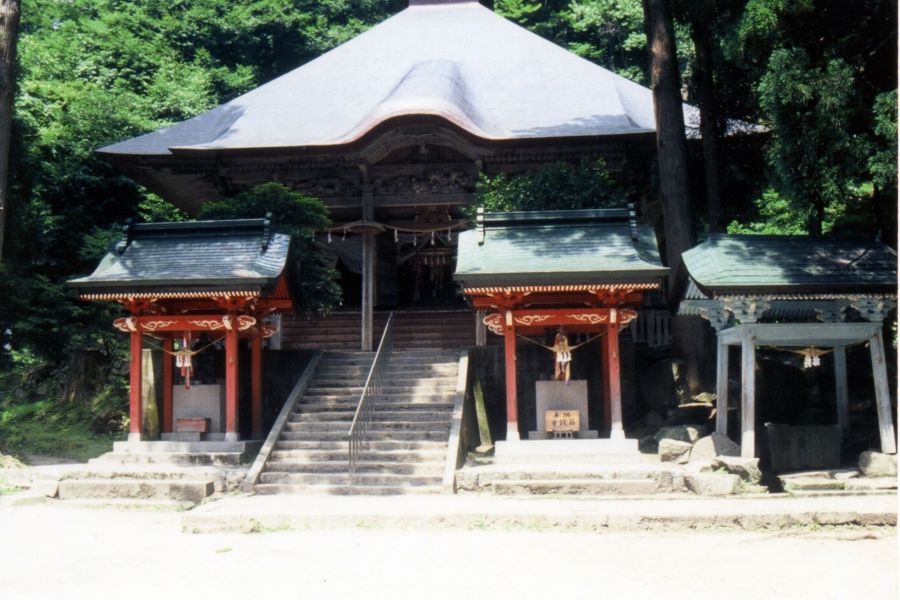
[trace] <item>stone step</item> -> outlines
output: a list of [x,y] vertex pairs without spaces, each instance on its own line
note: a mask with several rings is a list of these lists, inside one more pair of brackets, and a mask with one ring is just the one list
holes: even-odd
[[[369,431],[374,432],[410,431],[433,432],[449,432],[450,426],[449,420],[440,420],[412,421],[408,420],[400,421],[376,421],[371,424]],[[285,424],[284,432],[347,432],[349,426],[348,422],[306,421],[300,422],[289,422]]]
[[813,477],[791,477],[791,478],[781,478],[782,486],[786,492],[805,491],[845,490],[845,481],[827,478]]
[[[423,476],[442,477],[444,468],[443,459],[432,462],[405,462],[370,460],[361,460],[357,462],[357,472],[362,473]],[[270,460],[267,464],[266,473],[298,473],[321,474],[347,474],[349,466],[348,460],[345,455],[341,460],[325,461],[321,460],[312,462],[289,460]]]
[[118,510],[160,512],[170,511],[179,512],[188,510],[196,506],[198,502],[194,501],[132,498],[71,498],[60,502],[59,506],[67,508],[80,509],[105,510],[113,509]]
[[304,484],[258,484],[253,488],[257,494],[263,495],[286,494],[331,495],[400,495],[423,494],[438,494],[442,492],[442,485],[390,486],[360,486],[338,485]]
[[[358,473],[354,478],[356,486],[371,486],[414,487],[420,485],[442,485],[442,476],[418,475],[399,475],[387,473]],[[264,484],[276,483],[281,484],[310,484],[349,485],[349,476],[347,472],[330,474],[324,473],[291,473],[266,471],[261,474],[260,482]]]
[[618,480],[663,482],[672,480],[672,471],[653,469],[639,469],[629,468],[629,464],[600,469],[564,469],[560,468],[548,469],[541,468],[539,464],[532,469],[498,470],[486,470],[477,472],[478,483],[482,485],[505,481],[526,481],[530,480],[547,481],[620,481]]
[[172,452],[111,452],[91,460],[90,464],[148,465],[205,466],[240,466],[243,454],[239,452],[203,453],[205,454]]
[[[432,449],[421,449],[409,448],[377,450],[364,450],[359,453],[359,461],[378,461],[399,463],[425,461],[443,461],[446,457],[446,446],[442,447],[438,446]],[[311,449],[275,450],[270,454],[270,461],[287,461],[302,462],[329,461],[344,461],[345,465],[348,458],[348,450],[345,444],[343,448],[331,450],[315,448]]]
[[[449,435],[449,424],[446,431],[369,431],[369,439],[376,442],[385,441],[434,441],[447,443]],[[347,441],[347,431],[312,432],[308,431],[283,431],[281,440],[286,441]]]
[[[383,411],[377,410],[372,413],[372,419],[377,422],[383,423],[422,421],[440,422],[449,418],[450,410],[427,410]],[[355,408],[341,411],[314,412],[296,411],[290,416],[289,423],[312,423],[333,422],[348,423],[353,420],[355,413]]]
[[[389,365],[389,369],[405,370],[411,367],[426,365],[434,365],[449,366],[458,364],[458,351],[441,351],[445,354],[436,354],[430,353],[419,356],[392,356]],[[358,356],[358,357],[346,356],[348,357],[328,357],[320,364],[321,368],[342,367],[371,367],[373,357]]]
[[657,481],[652,479],[572,479],[558,478],[556,479],[509,479],[491,483],[489,489],[495,494],[563,495],[636,496],[670,492],[671,488],[660,487]]
[[[387,375],[384,382],[384,387],[391,389],[398,387],[414,387],[418,388],[422,387],[431,386],[443,388],[453,386],[455,390],[457,379],[455,376],[435,377],[419,377],[405,376],[401,377],[397,376]],[[318,377],[310,383],[310,388],[333,387],[341,388],[342,387],[364,387],[365,382],[365,378],[352,378],[340,377],[330,378]]]
[[[381,405],[406,404],[441,403],[446,403],[450,401],[456,393],[441,393],[437,394],[431,393],[417,393],[395,394],[382,398],[380,402]],[[360,394],[338,394],[305,394],[299,406],[339,402],[351,402],[355,405],[358,404]]]
[[177,500],[195,502],[201,501],[214,493],[214,482],[210,480],[176,480],[136,479],[74,479],[59,481],[58,493],[60,500],[94,498],[115,498],[167,500]]
[[221,475],[219,471],[213,468],[170,467],[166,465],[134,466],[128,465],[124,466],[90,463],[83,469],[66,471],[61,477],[61,481],[74,480],[98,479],[132,481],[136,480],[145,481],[187,481],[214,480]]
[[[389,367],[387,373],[392,376],[408,376],[420,374],[436,377],[455,377],[458,370],[458,362],[448,362],[446,363],[421,363],[417,365],[398,365]],[[321,363],[316,371],[316,376],[328,377],[332,375],[339,376],[360,377],[364,379],[370,371],[370,366],[357,365],[349,366],[341,366]]]
[[[384,451],[437,451],[446,452],[447,439],[435,441],[419,440],[383,440],[369,441],[366,445],[367,450]],[[301,440],[290,441],[279,439],[274,446],[275,451],[341,451],[345,456],[348,451],[347,439],[330,441],[314,440],[305,441]]]
[[[330,402],[310,403],[298,403],[292,415],[310,415],[316,413],[343,412],[348,411],[353,413],[358,405],[357,401],[349,401],[341,402],[334,401]],[[452,411],[454,406],[452,402],[430,402],[392,402],[383,404],[376,412],[387,411],[421,412],[432,411]]]
[[[434,383],[396,385],[390,382],[382,385],[382,394],[389,396],[396,394],[454,394],[456,383],[432,384]],[[342,385],[338,383],[333,383],[330,385],[310,385],[308,389],[308,395],[354,395],[358,397],[364,391],[364,386]]]

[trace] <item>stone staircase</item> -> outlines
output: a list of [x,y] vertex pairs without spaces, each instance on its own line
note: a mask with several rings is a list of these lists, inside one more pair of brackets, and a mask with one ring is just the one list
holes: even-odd
[[460,493],[472,492],[505,495],[550,496],[576,496],[609,497],[646,496],[661,494],[676,494],[685,491],[683,475],[676,469],[653,463],[633,464],[585,465],[581,466],[564,464],[520,466],[504,465],[489,465],[459,470],[457,477],[457,485]]
[[370,431],[370,443],[360,453],[356,481],[352,487],[349,482],[347,434],[374,355],[367,352],[329,352],[324,354],[313,378],[281,434],[255,488],[257,494],[298,493],[342,494],[404,494],[440,492],[448,442],[458,369],[458,352],[440,349],[394,351],[385,382],[385,398],[376,411]]
[[[397,350],[442,348],[456,349],[475,345],[475,316],[470,308],[427,311],[394,311],[394,346]],[[354,351],[360,347],[360,312],[335,312],[327,317],[306,318],[298,316],[284,315],[282,323],[282,342],[286,348],[303,349]],[[374,331],[382,332],[389,313],[376,312],[374,316]],[[503,339],[498,336],[492,336],[491,343],[499,343]]]
[[113,451],[91,460],[86,466],[65,470],[56,481],[56,496],[68,504],[89,507],[101,507],[112,506],[141,509],[186,509],[202,502],[214,494],[236,488],[243,477],[245,469],[242,465],[258,451],[262,442],[204,442],[200,444],[188,442],[114,442]]

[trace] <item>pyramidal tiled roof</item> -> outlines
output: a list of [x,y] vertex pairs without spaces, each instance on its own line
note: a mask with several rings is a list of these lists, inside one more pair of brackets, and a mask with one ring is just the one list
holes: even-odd
[[[203,114],[167,128],[102,148],[99,152],[112,155],[159,155],[191,151],[328,146],[352,143],[386,120],[407,115],[435,115],[482,139],[503,140],[648,133],[655,130],[652,91],[573,54],[516,25],[472,0],[438,1],[414,0],[407,9],[316,59],[268,83]],[[695,109],[685,106],[686,122],[696,121]]]
[[460,234],[456,273],[453,278],[467,287],[497,286],[626,283],[655,283],[668,273],[668,269],[661,264],[655,234],[649,226],[636,222],[628,209],[599,209],[528,212],[484,213],[483,225]]
[[235,220],[137,224],[127,230],[125,238],[108,252],[91,275],[69,281],[69,285],[83,293],[113,292],[127,290],[138,292],[163,290],[246,289],[261,291],[273,289],[284,270],[289,254],[290,236],[272,232],[266,219]]
[[814,292],[895,292],[897,284],[897,253],[889,247],[879,242],[854,240],[814,239],[801,236],[733,235],[711,234],[703,243],[683,253],[684,263],[694,284],[706,295],[712,295]]

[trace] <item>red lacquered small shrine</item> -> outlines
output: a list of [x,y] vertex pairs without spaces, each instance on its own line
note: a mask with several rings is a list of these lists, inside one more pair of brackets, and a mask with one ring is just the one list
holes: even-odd
[[222,439],[227,442],[238,441],[239,373],[238,347],[241,340],[249,343],[251,358],[251,417],[253,438],[263,437],[262,339],[275,334],[276,328],[263,320],[275,313],[293,310],[293,281],[287,268],[290,251],[290,236],[272,232],[269,219],[239,220],[133,224],[126,227],[124,239],[108,252],[91,276],[69,281],[83,300],[118,301],[131,315],[114,321],[115,327],[130,335],[130,442],[142,440],[142,355],[146,337],[154,338],[163,350],[161,432],[165,435],[174,432],[173,388],[175,368],[180,368],[186,385],[190,385],[193,355],[213,343],[224,342],[224,418]]
[[662,279],[669,271],[661,265],[654,233],[648,226],[637,223],[632,209],[614,209],[487,213],[479,211],[476,228],[460,235],[456,278],[474,308],[484,313],[483,323],[491,332],[504,337],[506,386],[507,442],[519,440],[516,340],[519,336],[544,335],[563,326],[566,334],[585,334],[602,337],[600,357],[604,423],[598,428],[609,432],[609,439],[624,439],[621,404],[619,346],[619,332],[635,318],[645,293],[660,288]]

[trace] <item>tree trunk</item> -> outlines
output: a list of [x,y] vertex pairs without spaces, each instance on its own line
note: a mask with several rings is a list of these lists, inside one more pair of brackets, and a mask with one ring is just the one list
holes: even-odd
[[[650,64],[651,86],[653,94],[656,120],[658,162],[667,262],[671,271],[668,295],[669,305],[675,306],[686,286],[686,275],[681,258],[682,253],[694,245],[696,239],[690,206],[687,165],[687,154],[680,82],[672,20],[667,0],[643,0]],[[701,319],[675,316],[672,323],[673,343],[673,354],[685,361],[688,387],[695,393],[704,385],[701,368],[704,351],[704,338],[710,334],[709,327]]]
[[721,232],[724,228],[724,217],[721,196],[719,161],[719,147],[718,114],[713,85],[713,71],[708,13],[699,8],[692,14],[691,25],[691,33],[695,51],[695,71],[693,77],[699,108],[704,170],[705,189],[708,212],[709,228],[710,232]]
[[8,206],[8,194],[10,135],[15,84],[16,47],[20,13],[20,0],[0,0],[0,261],[2,261]]
[[666,0],[643,0],[650,64],[651,86],[654,100],[661,199],[663,214],[667,263],[671,270],[669,296],[670,303],[683,291],[685,279],[680,255],[695,243],[695,232],[690,209],[687,164],[687,154],[680,82],[671,14]]

